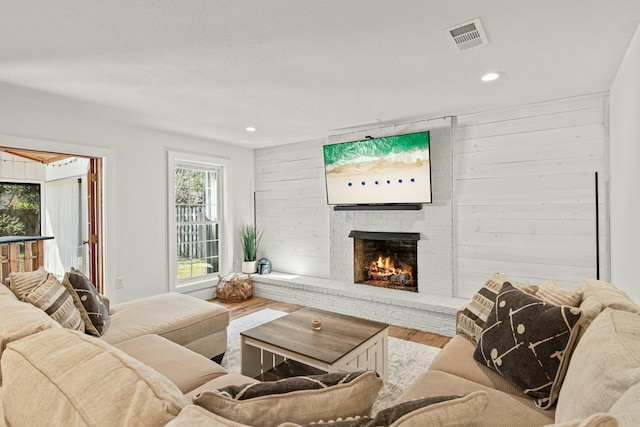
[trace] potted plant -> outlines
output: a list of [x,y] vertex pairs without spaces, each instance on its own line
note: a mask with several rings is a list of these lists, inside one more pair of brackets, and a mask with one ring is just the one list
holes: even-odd
[[260,240],[260,233],[255,225],[246,224],[241,226],[243,256],[242,271],[244,273],[254,273],[257,271],[256,264],[257,252]]

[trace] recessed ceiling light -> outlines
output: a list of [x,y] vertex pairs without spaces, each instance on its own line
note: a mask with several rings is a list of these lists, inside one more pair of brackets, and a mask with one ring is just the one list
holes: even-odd
[[504,73],[499,71],[493,71],[495,72],[491,72],[484,74],[480,79],[484,82],[488,82],[496,80],[504,76]]
[[250,126],[245,128],[245,130],[248,132],[253,132],[257,131],[257,128],[253,127],[254,126]]

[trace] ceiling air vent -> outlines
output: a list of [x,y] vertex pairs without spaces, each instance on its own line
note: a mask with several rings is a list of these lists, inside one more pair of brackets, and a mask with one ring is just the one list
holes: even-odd
[[479,18],[471,21],[463,23],[447,29],[459,50],[464,50],[487,44],[489,43]]

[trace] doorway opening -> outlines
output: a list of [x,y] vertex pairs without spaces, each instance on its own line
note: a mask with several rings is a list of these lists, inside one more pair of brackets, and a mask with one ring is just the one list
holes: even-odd
[[[103,197],[103,165],[102,158],[70,153],[50,152],[0,146],[0,182],[15,184],[36,184],[40,186],[40,238],[52,237],[44,241],[44,254],[41,261],[46,270],[59,276],[72,267],[77,268],[87,275],[95,285],[99,292],[104,293]],[[0,233],[5,237],[14,235],[29,237],[27,232],[20,233],[19,229],[14,227],[10,229],[0,229]],[[10,199],[15,203],[20,199],[10,195],[0,195],[0,213],[2,212],[3,202]],[[23,267],[15,263],[13,268],[31,268],[40,266]],[[20,246],[12,252],[20,251]]]

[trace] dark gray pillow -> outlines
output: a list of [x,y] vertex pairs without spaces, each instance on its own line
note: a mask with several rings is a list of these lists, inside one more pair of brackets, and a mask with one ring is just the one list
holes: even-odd
[[578,329],[577,324],[581,316],[580,309],[568,306],[556,306],[524,292],[506,283],[499,293],[494,306],[488,318],[474,353],[474,359],[497,372],[533,398],[537,406],[544,409],[550,408],[557,398],[576,339]]
[[103,301],[101,296],[91,281],[83,273],[76,269],[72,268],[70,272],[66,273],[62,283],[72,296],[75,304],[84,320],[86,332],[96,336],[100,336],[105,333],[109,325],[109,315],[108,310]]

